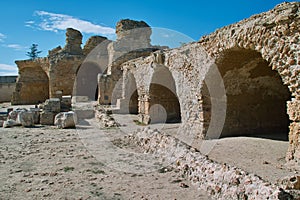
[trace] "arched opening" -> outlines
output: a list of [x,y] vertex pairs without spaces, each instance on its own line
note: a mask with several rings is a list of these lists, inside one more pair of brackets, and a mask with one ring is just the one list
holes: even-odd
[[249,136],[274,139],[283,140],[288,140],[289,120],[286,110],[286,102],[291,98],[290,93],[287,87],[283,85],[281,78],[277,72],[272,70],[267,61],[262,58],[261,54],[255,51],[237,48],[224,51],[216,61],[216,63],[223,79],[226,91],[227,101],[227,106],[225,123],[220,137],[237,136]]
[[91,100],[97,100],[98,98],[98,81],[97,77],[99,73],[102,73],[101,69],[96,63],[90,62],[84,62],[80,67],[77,72],[76,79],[75,88],[75,95],[78,96],[86,96]]
[[136,80],[133,74],[129,72],[125,83],[125,95],[124,93],[125,99],[127,99],[129,112],[131,114],[138,114],[138,93],[137,89]]
[[131,95],[129,103],[129,113],[132,114],[138,114],[138,93],[136,89],[132,95]]
[[95,99],[94,97],[95,102],[97,99],[98,101],[99,91],[98,83],[96,88],[95,95]]
[[180,104],[176,93],[176,89],[175,82],[172,75],[169,70],[165,67],[157,67],[152,77],[149,93],[150,95],[150,111],[149,111],[151,123],[177,123],[181,122]]

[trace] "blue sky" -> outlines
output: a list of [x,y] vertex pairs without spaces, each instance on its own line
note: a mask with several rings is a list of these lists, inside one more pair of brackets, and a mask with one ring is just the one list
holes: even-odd
[[[246,0],[210,1],[188,0],[184,1],[156,0],[134,0],[130,1],[122,0],[108,0],[104,1],[100,0],[81,1],[77,0],[5,0],[0,3],[1,7],[0,18],[1,23],[0,30],[0,75],[17,75],[17,68],[14,61],[27,59],[26,54],[31,44],[35,43],[39,45],[39,50],[43,50],[41,56],[46,56],[49,50],[54,48],[59,45],[64,46],[65,42],[65,28],[70,27],[78,29],[83,33],[83,44],[91,35],[99,35],[106,36],[111,39],[115,38],[114,29],[118,20],[128,18],[136,20],[143,20],[153,27],[161,34],[152,38],[153,44],[176,46],[176,44],[172,44],[172,40],[176,40],[177,43],[198,40],[202,36],[210,33],[223,26],[228,25],[262,12],[270,10],[283,1],[275,0]],[[168,38],[171,34],[176,35],[175,39]]]

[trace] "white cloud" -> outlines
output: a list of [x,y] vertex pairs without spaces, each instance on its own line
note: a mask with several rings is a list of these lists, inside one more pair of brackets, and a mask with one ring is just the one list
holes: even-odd
[[5,47],[11,48],[15,50],[20,51],[25,49],[28,48],[18,44],[9,44],[4,46],[7,46]]
[[4,34],[0,33],[0,42],[3,42],[6,37]]
[[61,30],[65,30],[67,28],[73,28],[78,30],[84,33],[100,34],[107,35],[111,35],[115,33],[115,30],[112,28],[99,25],[91,23],[91,22],[79,19],[72,16],[61,14],[52,13],[44,11],[36,11],[35,14],[40,17],[40,22],[30,21],[25,22],[25,26],[30,27],[37,27],[43,30],[57,32]]
[[29,27],[34,28],[35,21],[26,21],[25,24],[26,27]]
[[0,76],[15,75],[19,74],[18,73],[18,69],[17,67],[13,65],[3,64],[0,63]]

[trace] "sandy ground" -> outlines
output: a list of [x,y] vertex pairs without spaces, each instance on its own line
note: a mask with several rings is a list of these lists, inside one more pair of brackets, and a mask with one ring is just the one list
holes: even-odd
[[[172,168],[160,168],[148,170],[144,172],[138,169],[141,163],[126,153],[124,157],[134,162],[135,168],[129,169],[123,166],[118,167],[110,164],[106,159],[110,160],[110,150],[103,146],[88,145],[90,140],[91,144],[105,141],[105,137],[101,138],[101,134],[105,135],[103,131],[89,126],[88,121],[86,124],[75,129],[60,130],[53,127],[48,127],[26,128],[17,127],[9,129],[0,128],[0,199],[209,199],[204,192],[197,189],[182,177]],[[106,134],[114,133],[116,130],[107,130]],[[123,146],[124,145],[116,140],[115,145]]]
[[[100,129],[95,120],[86,120],[81,122],[76,129],[59,130],[54,127],[37,126],[36,128],[25,128],[17,127],[9,129],[0,128],[0,199],[209,199],[205,192],[199,190],[184,178],[179,176],[176,170],[163,163],[158,162],[156,158],[146,155],[137,147],[120,140],[126,134],[131,133],[138,128],[144,128],[133,123],[134,116],[126,115],[115,115],[117,121],[124,125],[120,128]],[[207,157],[220,163],[225,163],[239,167],[248,172],[256,174],[264,179],[274,183],[280,178],[297,173],[286,169],[284,157],[288,146],[288,142],[257,138],[241,137],[216,139],[214,147],[209,153]],[[171,124],[165,125],[158,124],[149,126],[170,133],[175,132],[179,124]]]

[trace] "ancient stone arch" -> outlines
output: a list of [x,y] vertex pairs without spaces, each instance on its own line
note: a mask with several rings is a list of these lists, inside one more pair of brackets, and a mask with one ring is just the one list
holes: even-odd
[[156,66],[152,75],[151,82],[149,88],[149,105],[150,109],[149,112],[151,123],[166,122],[181,122],[180,104],[177,96],[176,89],[175,81],[171,73],[167,67],[159,65]]
[[127,92],[124,97],[129,99],[129,113],[132,114],[138,114],[138,92],[136,84],[136,81],[134,75],[132,73],[128,73],[128,81],[126,85],[127,88],[126,89]]
[[226,50],[236,48],[251,50],[260,53],[261,57],[269,68],[275,70],[279,75],[283,83],[290,91],[291,99],[284,91],[285,100],[291,100],[287,102],[287,112],[291,121],[289,128],[289,139],[290,145],[287,157],[288,160],[300,160],[300,147],[297,140],[299,133],[299,124],[299,91],[299,83],[300,79],[297,75],[299,71],[300,60],[299,56],[300,44],[299,39],[300,35],[299,30],[299,3],[283,3],[274,8],[273,10],[257,15],[251,17],[238,23],[222,28],[211,34],[202,38],[198,43],[202,44],[209,54],[217,60],[220,59]]
[[121,98],[117,100],[117,105],[119,108],[119,113],[125,113],[134,114],[138,114],[139,110],[138,100],[139,98],[139,94],[137,89],[136,80],[132,72],[126,70],[125,74],[124,72],[123,74],[123,78],[121,79],[122,83],[118,82],[121,84],[122,89],[122,93]]
[[43,60],[37,60],[35,61],[29,60],[27,61],[19,61],[17,62],[19,69],[19,76],[17,82],[15,91],[12,98],[12,104],[35,104],[43,102],[49,98],[49,78],[48,74],[44,71],[43,66]]
[[79,67],[77,72],[76,74],[76,78],[73,95],[80,96],[86,96],[91,100],[98,100],[98,95],[96,95],[96,93],[98,94],[98,78],[97,80],[98,74],[99,74],[103,73],[100,67],[97,63],[88,61],[89,62],[83,62],[81,66]]
[[[300,35],[299,31],[300,17],[300,3],[283,3],[277,6],[273,10],[253,16],[240,22],[224,27],[209,35],[203,37],[196,43],[187,45],[180,48],[156,53],[149,57],[135,60],[124,64],[125,66],[135,66],[135,76],[139,78],[139,74],[153,73],[154,63],[158,62],[167,67],[173,75],[177,89],[177,95],[186,97],[179,99],[182,115],[183,129],[186,133],[197,131],[199,138],[211,137],[207,133],[209,120],[213,120],[211,109],[212,101],[221,98],[220,102],[228,103],[228,110],[224,109],[229,116],[225,121],[225,127],[221,129],[223,136],[237,134],[243,127],[247,134],[258,134],[259,132],[282,133],[289,127],[289,141],[290,145],[287,155],[287,160],[293,160],[297,162],[300,160],[300,146],[298,140],[300,132],[300,89],[299,84],[300,78],[299,74],[300,68]],[[207,97],[207,92],[205,76],[209,67],[214,66],[215,63],[223,80],[215,84],[225,85],[225,96]],[[149,76],[143,80],[137,79],[138,88],[149,88]],[[145,92],[145,98],[140,98],[140,104],[143,105],[149,101],[149,96]],[[141,113],[140,121],[147,120],[147,112]],[[247,115],[240,115],[235,113],[247,113]],[[202,52],[203,47],[206,53]],[[222,112],[221,108],[218,112]]]
[[216,63],[223,79],[225,87],[227,99],[226,120],[220,137],[231,136],[237,136],[241,135],[250,136],[256,136],[274,139],[288,140],[288,132],[289,120],[286,110],[286,102],[291,99],[289,89],[283,85],[280,75],[269,67],[269,63],[262,58],[261,54],[254,50],[238,48],[225,49],[216,60]]

